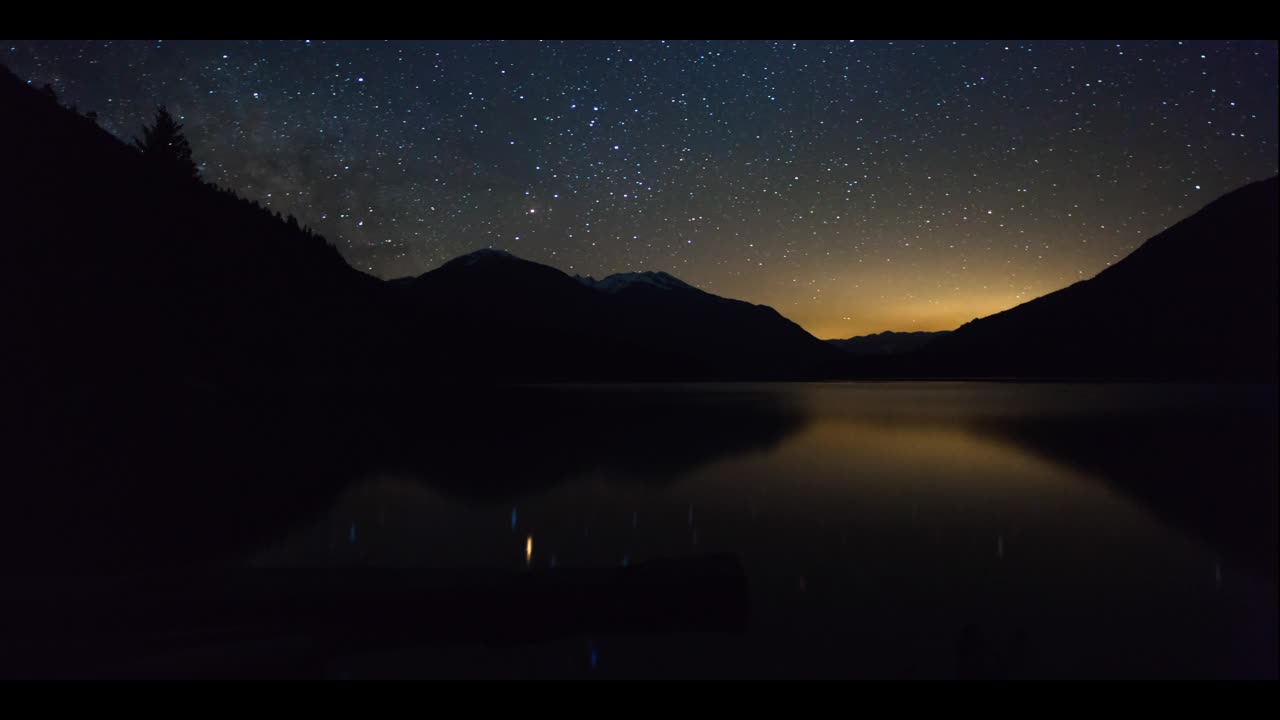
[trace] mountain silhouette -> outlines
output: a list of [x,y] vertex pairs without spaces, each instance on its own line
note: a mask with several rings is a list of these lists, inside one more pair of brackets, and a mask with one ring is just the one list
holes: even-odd
[[601,279],[576,277],[498,250],[482,249],[416,277],[384,282],[351,268],[331,244],[290,217],[183,174],[163,171],[143,153],[97,126],[93,114],[79,115],[5,70],[0,75],[4,164],[0,171],[7,234],[3,299],[18,309],[4,352],[14,396],[27,399],[37,417],[22,424],[29,432],[63,408],[91,415],[90,408],[173,404],[176,393],[316,393],[365,401],[394,393],[431,392],[458,380],[496,382],[567,380],[780,380],[875,376],[1265,379],[1276,378],[1276,178],[1240,188],[1153,238],[1125,259],[1093,278],[908,348],[927,336],[899,332],[824,344],[769,307],[718,297],[662,272],[620,273]]
[[609,296],[618,310],[618,330],[648,346],[679,349],[710,370],[709,376],[730,379],[810,379],[832,377],[841,371],[845,360],[843,356],[770,307],[721,297],[693,287],[665,273],[633,273],[611,276],[602,281],[596,292]]
[[0,416],[7,478],[3,530],[5,544],[33,565],[54,556],[58,566],[104,567],[138,548],[149,553],[220,544],[233,535],[253,535],[323,500],[354,468],[314,448],[340,447],[362,410],[351,399],[369,395],[367,378],[378,378],[383,339],[389,336],[381,281],[353,270],[324,238],[288,218],[218,187],[175,173],[0,67],[0,216],[5,238],[0,274],[0,301],[11,310],[0,358],[5,410]]
[[768,307],[720,297],[700,290],[663,272],[615,274],[601,281],[571,276],[551,267],[516,257],[505,251],[484,249],[455,259],[421,276],[391,282],[422,318],[421,322],[451,347],[465,350],[471,370],[483,368],[486,377],[517,379],[794,379],[832,376],[843,358],[798,326]]
[[927,331],[905,332],[886,331],[881,333],[842,339],[826,340],[829,344],[855,356],[878,355],[890,355],[908,352],[923,347],[936,338],[949,334],[949,331],[925,332]]
[[4,300],[14,309],[13,338],[3,352],[19,391],[60,389],[80,403],[80,393],[99,393],[122,387],[136,388],[259,386],[323,375],[327,384],[359,362],[380,282],[351,268],[329,242],[276,212],[219,188],[160,170],[145,155],[4,71],[0,73],[0,134],[5,160],[0,176],[5,235]]
[[490,382],[573,379],[789,379],[832,373],[834,357],[822,343],[769,308],[712,296],[671,278],[664,287],[679,294],[648,297],[641,286],[593,288],[556,269],[490,249],[464,256],[418,277],[385,282],[351,268],[331,244],[293,219],[207,182],[171,171],[96,125],[95,117],[66,108],[6,70],[0,73],[0,99],[7,110],[0,122],[6,161],[0,170],[7,236],[3,298],[21,309],[4,353],[16,391],[39,405],[50,405],[40,393],[56,390],[72,406],[95,394],[103,406],[120,406],[124,397],[172,398],[172,392],[319,392],[363,398],[411,389],[426,392],[459,379]]
[[897,366],[881,364],[877,371],[944,376],[1066,377],[1275,381],[1277,377],[1277,199],[1280,194],[1280,180],[1274,177],[1232,191],[1145,242],[1127,257],[1092,278],[997,314],[970,322],[934,341]]

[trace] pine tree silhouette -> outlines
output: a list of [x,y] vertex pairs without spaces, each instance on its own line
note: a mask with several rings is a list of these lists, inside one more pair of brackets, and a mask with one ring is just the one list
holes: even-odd
[[155,123],[152,127],[143,126],[144,140],[134,139],[134,145],[149,160],[157,166],[182,178],[193,179],[198,178],[198,170],[193,160],[190,144],[181,131],[184,125],[177,122],[162,104],[157,110]]

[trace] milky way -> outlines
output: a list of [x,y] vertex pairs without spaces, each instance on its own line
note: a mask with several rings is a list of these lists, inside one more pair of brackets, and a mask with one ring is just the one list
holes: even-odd
[[98,112],[100,125],[131,138],[161,101],[183,119],[204,177],[297,217],[330,238],[354,266],[385,278],[421,273],[474,248],[495,247],[578,274],[662,269],[711,292],[771,305],[822,338],[882,331],[946,329],[1089,277],[1225,191],[1277,173],[1277,42],[854,42],[561,42],[345,42],[313,41],[5,41],[0,59],[34,84],[51,83],[63,102]]

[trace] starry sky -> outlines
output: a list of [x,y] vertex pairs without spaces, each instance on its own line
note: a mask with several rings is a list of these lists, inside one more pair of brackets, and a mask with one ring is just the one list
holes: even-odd
[[152,41],[0,41],[0,61],[36,85],[52,84],[62,102],[98,112],[100,125],[127,140],[163,101],[184,123],[203,177],[290,214],[327,236],[354,266],[385,279],[421,273],[465,252],[491,246],[580,275],[659,269],[719,295],[771,305],[822,339],[884,331],[949,329],[1089,277],[1226,191],[1278,173],[1276,41],[508,41]]

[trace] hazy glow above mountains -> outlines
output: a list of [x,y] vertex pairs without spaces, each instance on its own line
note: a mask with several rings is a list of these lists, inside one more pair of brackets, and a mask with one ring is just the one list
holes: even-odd
[[714,294],[770,305],[821,338],[877,332],[948,329],[1092,276],[1153,235],[1235,187],[1278,173],[1276,42],[940,42],[335,42],[317,41],[13,41],[0,44],[0,57],[22,78],[53,85],[64,102],[97,112],[104,128],[130,138],[161,101],[182,117],[205,177],[290,214],[331,238],[354,265],[385,278],[419,274],[480,246],[496,246],[576,275],[661,270]]

